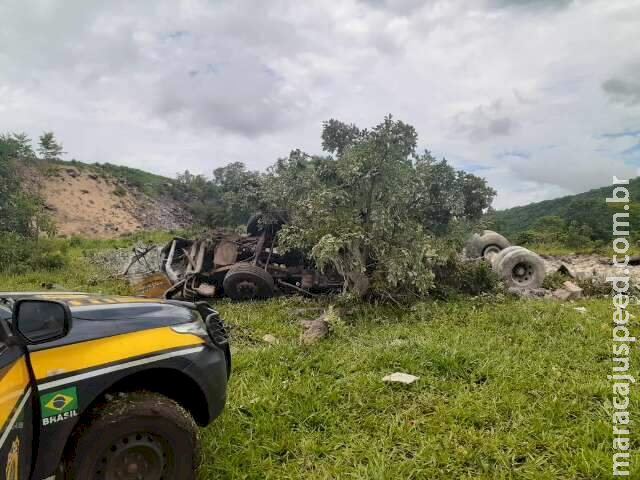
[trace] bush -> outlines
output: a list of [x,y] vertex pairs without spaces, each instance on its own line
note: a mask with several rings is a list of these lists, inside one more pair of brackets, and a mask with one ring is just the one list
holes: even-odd
[[119,197],[123,197],[127,195],[127,191],[120,185],[119,185],[113,190],[113,194]]
[[463,261],[458,257],[452,255],[445,259],[439,260],[434,267],[435,278],[434,283],[434,287],[430,293],[435,297],[446,298],[459,293],[477,295],[483,293],[494,293],[500,291],[501,288],[499,278],[493,271],[488,263],[482,260],[472,261]]
[[13,233],[0,235],[0,240],[2,247],[0,250],[0,271],[14,273],[18,273],[37,269],[51,270],[63,268],[68,264],[68,247],[67,243],[54,240],[44,239],[28,239]]
[[552,272],[554,273],[547,274],[544,279],[542,285],[543,288],[551,290],[555,290],[562,287],[564,282],[572,279],[564,274],[560,272]]

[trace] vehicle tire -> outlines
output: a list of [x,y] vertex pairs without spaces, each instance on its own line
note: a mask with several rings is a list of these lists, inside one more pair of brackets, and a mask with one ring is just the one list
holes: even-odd
[[262,268],[251,264],[244,264],[240,263],[231,267],[225,276],[223,283],[224,294],[231,299],[240,301],[245,300],[263,299],[270,298],[273,294],[275,286],[272,276]]
[[482,258],[487,259],[489,252],[496,253],[510,246],[510,242],[503,236],[493,231],[485,230],[480,234],[475,234],[469,239],[465,248],[466,256],[469,258]]
[[248,234],[252,236],[258,236],[262,233],[263,227],[261,223],[262,213],[256,213],[251,215],[247,223],[246,229]]
[[267,228],[267,236],[270,238],[276,234],[286,222],[284,215],[278,212],[270,214],[268,215],[273,218],[271,220],[268,224],[263,223],[264,214],[261,212],[252,214],[247,222],[246,231],[251,236],[260,236]]
[[115,480],[133,478],[144,480],[173,479],[194,479],[199,463],[199,443],[197,427],[191,415],[177,403],[163,395],[146,391],[115,394],[91,410],[86,420],[76,428],[65,451],[65,479],[70,480]]
[[525,250],[525,248],[520,246],[511,246],[502,250],[496,255],[495,255],[491,261],[492,268],[495,272],[499,272],[500,263],[506,256],[514,251],[519,250]]
[[514,250],[503,258],[499,264],[497,272],[507,287],[511,287],[533,289],[541,287],[545,277],[545,264],[541,257],[529,250],[525,249]]

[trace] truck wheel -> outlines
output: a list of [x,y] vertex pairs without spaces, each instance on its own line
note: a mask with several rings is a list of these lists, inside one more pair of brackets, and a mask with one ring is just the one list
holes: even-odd
[[488,230],[484,230],[481,235],[475,234],[469,239],[465,248],[466,256],[469,258],[477,258],[481,257],[486,260],[490,254],[495,254],[510,246],[510,242],[503,236],[493,231]]
[[252,236],[258,236],[262,233],[263,229],[262,224],[261,226],[262,213],[256,213],[252,214],[247,223],[246,229],[248,234]]
[[274,281],[271,275],[262,268],[251,264],[236,264],[229,269],[223,281],[223,287],[225,295],[234,300],[243,300],[264,299],[269,298],[273,295],[274,289]]
[[248,219],[246,227],[247,233],[251,236],[259,236],[267,229],[267,238],[272,238],[282,227],[286,223],[285,216],[280,212],[269,213],[270,221],[264,224],[264,218],[265,214],[259,212],[254,214]]
[[510,246],[500,251],[497,255],[495,255],[491,261],[492,268],[495,272],[499,272],[500,270],[499,268],[502,261],[506,256],[514,251],[521,250],[525,250],[524,247],[518,246]]
[[65,478],[71,480],[111,480],[134,479],[146,480],[173,479],[194,479],[196,470],[199,465],[199,443],[196,426],[190,414],[177,403],[162,395],[144,391],[114,394],[114,398],[93,408],[89,413],[87,421],[79,425],[74,433],[66,450],[65,467]]
[[545,267],[544,262],[541,257],[529,250],[525,249],[515,250],[505,256],[500,263],[497,272],[504,282],[507,287],[525,288],[529,289],[538,288],[542,285],[545,277]]

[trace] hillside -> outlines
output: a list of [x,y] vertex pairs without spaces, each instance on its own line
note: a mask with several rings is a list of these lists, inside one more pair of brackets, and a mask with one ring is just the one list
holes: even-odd
[[[495,229],[509,238],[515,237],[525,231],[535,229],[538,221],[544,217],[554,216],[563,219],[567,224],[574,222],[579,225],[587,226],[591,231],[591,240],[605,241],[611,238],[612,215],[618,211],[622,211],[617,204],[607,204],[605,199],[611,196],[613,186],[607,186],[586,192],[499,211],[495,215]],[[630,193],[631,203],[630,213],[631,231],[635,233],[640,233],[640,203],[633,204],[640,199],[640,176],[630,181],[627,187]]]
[[78,235],[96,238],[108,238],[143,230],[163,230],[187,227],[191,222],[191,218],[182,205],[171,198],[167,193],[171,180],[139,170],[109,165],[90,165],[77,162],[55,162],[28,168],[25,172],[28,188],[37,189],[44,202],[45,209],[50,213],[55,221],[58,234],[63,236]]

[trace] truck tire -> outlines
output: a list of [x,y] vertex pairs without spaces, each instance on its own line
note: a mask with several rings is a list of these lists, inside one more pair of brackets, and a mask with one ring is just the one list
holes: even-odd
[[533,289],[541,287],[545,277],[545,267],[544,262],[541,257],[529,250],[523,249],[516,249],[509,253],[500,261],[497,272],[507,287]]
[[248,234],[251,236],[258,236],[262,233],[263,227],[261,224],[262,213],[253,213],[250,217],[247,223],[246,229]]
[[135,478],[143,480],[172,479],[192,480],[199,465],[199,443],[197,427],[191,415],[176,402],[160,394],[144,391],[115,394],[109,399],[93,408],[89,413],[87,419],[76,428],[65,451],[64,478],[68,480],[118,480],[122,478]]
[[480,234],[475,234],[470,238],[465,247],[466,256],[469,258],[482,258],[487,259],[489,253],[497,253],[510,246],[510,242],[503,236],[493,231],[485,230]]
[[519,250],[524,250],[524,247],[518,246],[509,246],[501,251],[496,255],[495,255],[491,261],[492,268],[495,272],[499,272],[500,263],[506,256],[514,251]]
[[259,236],[267,229],[267,238],[273,238],[286,222],[285,216],[280,212],[270,213],[271,221],[267,223],[262,222],[265,215],[261,212],[252,214],[247,223],[246,227],[247,233],[251,236]]
[[224,295],[236,301],[261,299],[270,298],[273,294],[275,286],[272,276],[262,268],[255,265],[239,263],[231,267],[224,277],[223,284]]

